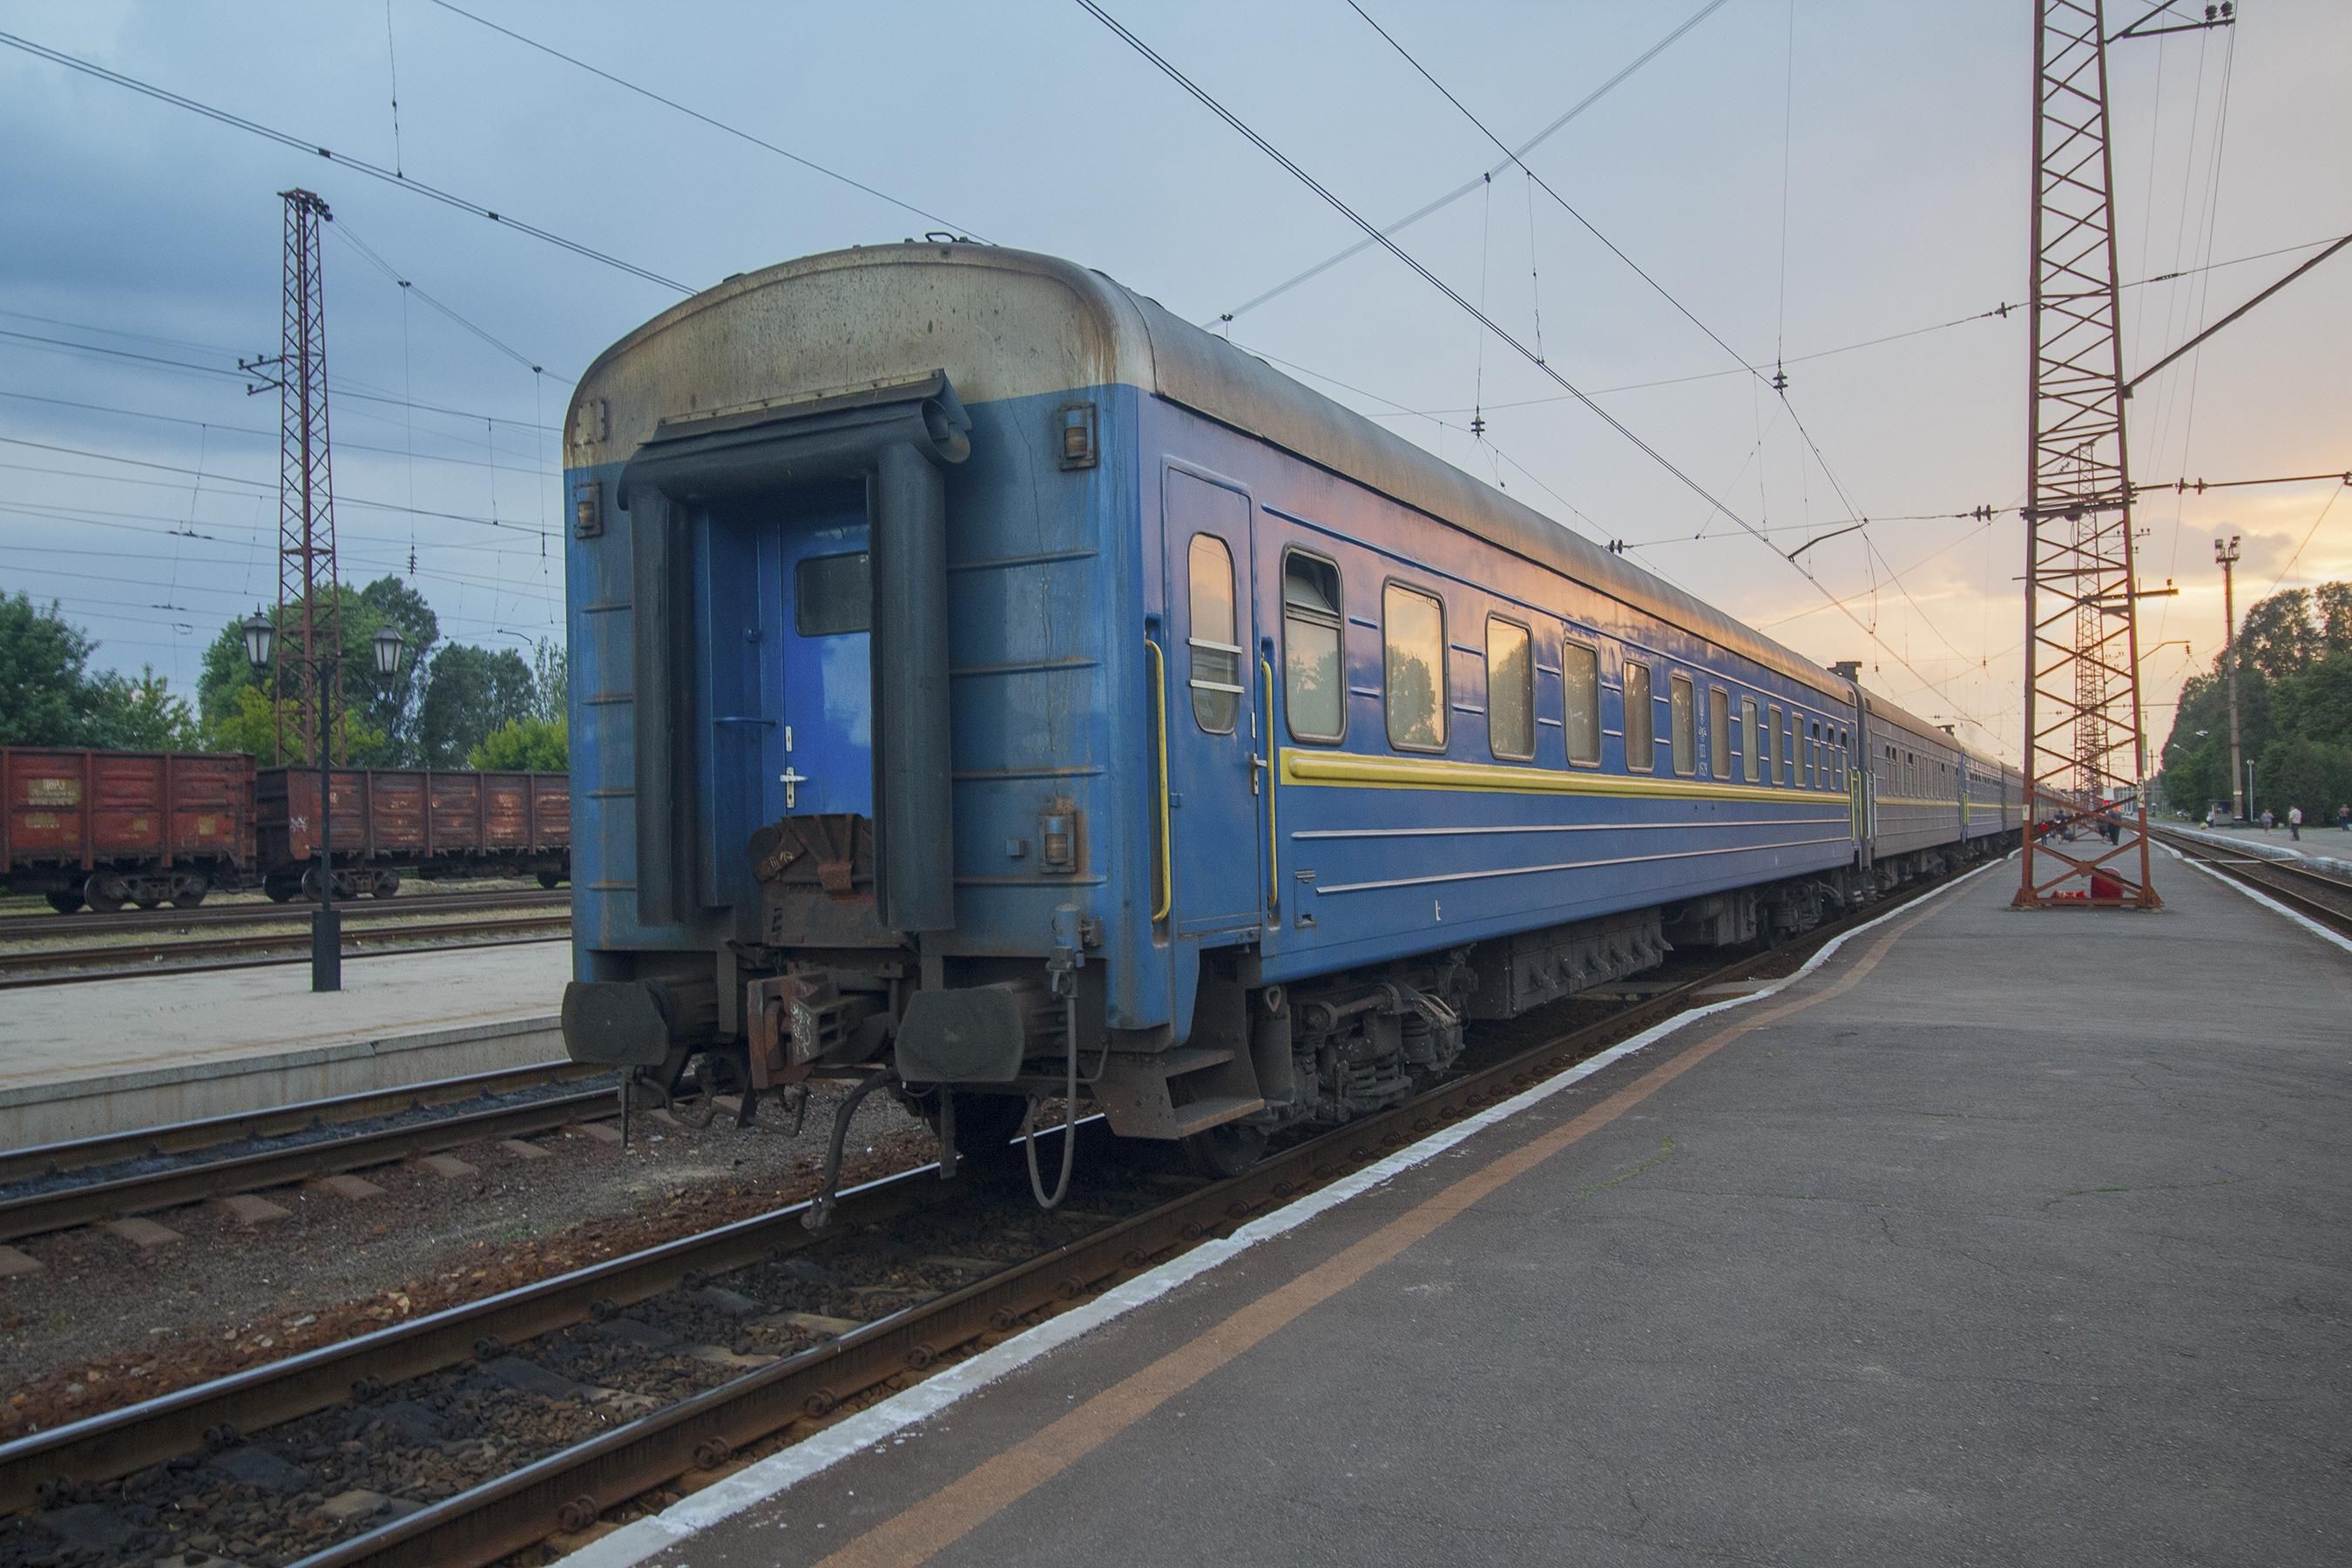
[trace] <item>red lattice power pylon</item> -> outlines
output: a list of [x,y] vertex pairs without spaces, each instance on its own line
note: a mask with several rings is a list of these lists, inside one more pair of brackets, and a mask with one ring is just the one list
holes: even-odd
[[[318,763],[321,702],[331,714],[341,711],[341,631],[332,495],[320,225],[332,219],[324,200],[305,189],[280,192],[284,204],[283,324],[280,355],[254,362],[246,368],[275,367],[274,385],[281,392],[280,531],[276,626],[289,646],[277,662],[276,746],[280,763]],[[345,741],[339,729],[331,742],[340,763]]]
[[2018,908],[2159,907],[2149,876],[2137,666],[2137,607],[2106,106],[2105,55],[2101,0],[2037,0],[2027,519],[2025,740],[2029,810],[2023,836]]

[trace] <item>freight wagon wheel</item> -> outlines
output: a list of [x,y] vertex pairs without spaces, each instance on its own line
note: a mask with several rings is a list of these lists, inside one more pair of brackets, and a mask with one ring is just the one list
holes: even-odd
[[537,874],[537,880],[543,889],[552,890],[560,886],[564,879],[559,873],[542,871]]
[[296,885],[292,880],[273,874],[265,879],[263,890],[268,900],[274,903],[282,904],[291,900],[297,889]]
[[92,875],[83,888],[82,898],[93,910],[103,913],[118,913],[128,900],[129,889],[121,878],[103,873]]
[[79,911],[83,903],[82,896],[79,891],[68,890],[57,890],[47,893],[46,899],[52,910],[60,915],[68,915]]
[[1181,1140],[1188,1160],[1200,1173],[1218,1180],[1240,1175],[1258,1163],[1264,1153],[1267,1139],[1264,1129],[1242,1123],[1224,1123]]
[[174,879],[170,902],[182,909],[194,909],[201,904],[210,889],[208,881],[201,877],[190,876]]
[[380,899],[388,899],[397,896],[402,884],[400,875],[395,871],[382,871],[374,874],[371,880],[368,889],[372,896]]

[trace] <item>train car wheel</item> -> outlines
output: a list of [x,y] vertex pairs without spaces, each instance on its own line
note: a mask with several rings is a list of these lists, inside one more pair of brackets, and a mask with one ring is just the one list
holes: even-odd
[[1243,1174],[1263,1157],[1267,1139],[1264,1129],[1244,1123],[1224,1123],[1181,1140],[1188,1160],[1198,1173],[1214,1179],[1225,1179]]
[[83,897],[79,891],[68,890],[53,890],[45,895],[47,901],[55,912],[63,915],[77,913],[83,907]]
[[129,889],[122,879],[100,872],[89,879],[83,889],[82,898],[93,910],[102,913],[118,913],[128,901]]
[[297,884],[292,880],[273,875],[265,880],[263,890],[268,900],[273,903],[283,904],[292,900],[297,891]]
[[537,880],[543,889],[552,890],[559,887],[564,879],[561,875],[552,872],[541,871],[537,874]]
[[203,902],[210,889],[209,882],[202,877],[190,876],[179,879],[174,881],[170,900],[175,907],[183,909],[194,909]]
[[371,880],[368,889],[372,896],[380,899],[391,899],[399,893],[402,883],[399,874],[395,871],[383,871],[374,874]]

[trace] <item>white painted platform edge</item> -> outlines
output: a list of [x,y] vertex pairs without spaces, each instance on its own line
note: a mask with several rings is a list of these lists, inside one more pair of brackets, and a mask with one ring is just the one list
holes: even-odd
[[[2292,840],[2287,843],[2268,843],[2193,826],[2162,824],[2168,830],[2179,832],[2212,847],[2233,849],[2268,859],[2288,863],[2303,862],[2333,875],[2352,876],[2352,861],[2332,857],[2316,849],[2295,848]],[[2304,826],[2314,835],[2304,843],[2327,843],[2317,837],[2322,831],[2335,835],[2336,838],[2352,842],[2352,836],[2347,836],[2331,823],[2318,828],[2308,823]]]
[[2168,848],[2167,852],[2179,861],[2202,872],[2233,890],[2293,921],[2321,939],[2348,952],[2352,952],[2352,941],[2256,889],[2220,871]]
[[459,1045],[520,1034],[560,1032],[560,1015],[548,1014],[419,1030],[410,1033],[349,1036],[322,1044],[279,1051],[257,1046],[251,1055],[206,1057],[176,1066],[51,1079],[0,1089],[0,1109],[13,1109],[62,1100],[137,1091],[199,1079],[228,1078],[254,1072],[273,1072]]
[[1058,1315],[915,1386],[680,1500],[660,1513],[633,1521],[561,1560],[560,1568],[629,1568],[940,1412],[964,1396],[1217,1267],[1261,1242],[1279,1237],[1694,1023],[1761,1000],[1811,973],[1849,941],[1956,889],[2008,860],[2006,857],[1969,872],[1923,898],[1893,910],[1832,940],[1795,973],[1764,990],[1727,999],[1679,1015],[1343,1179],[1255,1220],[1226,1238],[1209,1241],[1070,1311]]

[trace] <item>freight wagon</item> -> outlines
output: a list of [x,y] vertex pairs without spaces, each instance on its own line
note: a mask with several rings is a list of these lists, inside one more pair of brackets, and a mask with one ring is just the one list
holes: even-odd
[[[428,879],[534,876],[550,889],[569,875],[570,804],[568,774],[557,773],[485,773],[418,770],[340,769],[331,773],[331,826],[338,897],[395,895],[404,868]],[[319,773],[308,768],[272,768],[260,771],[256,783],[257,836],[264,891],[274,900],[317,898]]]
[[247,755],[112,752],[0,747],[0,889],[44,897],[62,914],[88,905],[110,912],[128,905],[194,908],[215,887],[238,885],[255,863],[254,761]]
[[[307,768],[260,768],[247,756],[0,747],[0,891],[45,896],[55,910],[194,907],[211,891],[258,888],[278,902],[318,894],[317,772]],[[533,876],[551,889],[570,876],[569,775],[558,773],[340,769],[333,773],[332,815],[338,895],[391,897],[407,872],[433,879]]]

